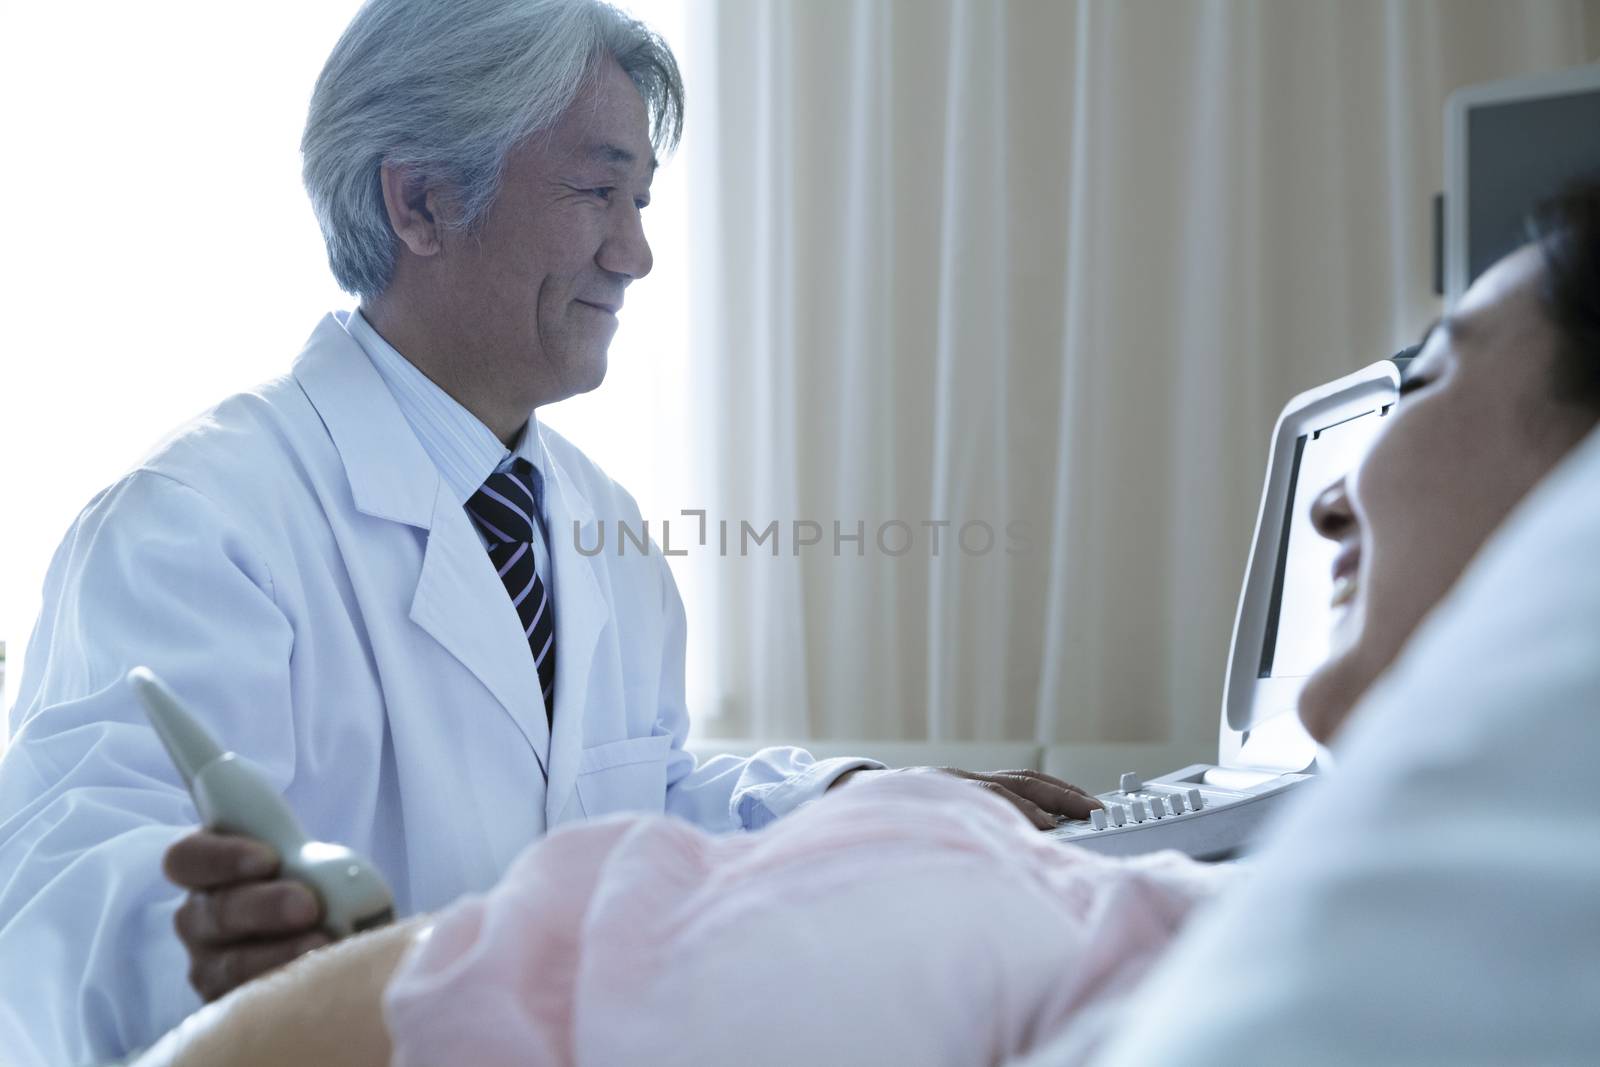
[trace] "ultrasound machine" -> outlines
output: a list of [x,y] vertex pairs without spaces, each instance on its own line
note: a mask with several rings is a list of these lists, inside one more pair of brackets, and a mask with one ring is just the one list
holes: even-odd
[[1218,762],[1197,764],[1145,780],[1133,771],[1122,775],[1119,789],[1098,795],[1104,807],[1086,820],[1066,820],[1050,834],[1111,856],[1173,848],[1205,860],[1234,856],[1287,797],[1315,779],[1319,749],[1297,719],[1297,697],[1307,677],[1330,654],[1332,567],[1338,548],[1311,528],[1310,508],[1318,493],[1355,468],[1397,400],[1402,371],[1416,349],[1410,350],[1295,397],[1283,410],[1274,429],[1254,538],[1235,620],[1222,702]]
[[[1051,833],[1107,855],[1128,855],[1171,847],[1210,860],[1237,854],[1284,799],[1315,781],[1319,752],[1296,718],[1297,698],[1306,678],[1330,653],[1331,565],[1338,549],[1311,529],[1310,504],[1317,494],[1356,465],[1395,403],[1403,367],[1416,350],[1409,350],[1294,398],[1283,411],[1274,430],[1260,509],[1233,632],[1221,710],[1218,759],[1144,780],[1135,772],[1123,774],[1119,789],[1099,795],[1105,807],[1086,821],[1068,821]],[[1575,180],[1600,173],[1600,62],[1456,90],[1445,104],[1445,188],[1435,202],[1435,290],[1453,304],[1482,270],[1528,239],[1522,222],[1531,206]]]

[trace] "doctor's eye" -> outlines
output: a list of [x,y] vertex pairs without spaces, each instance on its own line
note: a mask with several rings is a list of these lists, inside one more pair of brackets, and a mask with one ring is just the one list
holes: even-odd
[[614,187],[601,187],[585,190],[588,194],[596,197],[602,201],[609,203],[611,197],[615,190]]

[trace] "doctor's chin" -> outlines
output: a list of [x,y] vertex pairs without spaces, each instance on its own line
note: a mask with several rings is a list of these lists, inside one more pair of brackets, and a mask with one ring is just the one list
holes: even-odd
[[[228,5],[30,11],[9,77],[33,160],[15,244],[35,251],[13,288],[0,417],[11,491],[0,590],[0,1067],[1015,1065],[1019,1067],[1600,1063],[1600,807],[1585,800],[1600,737],[1600,0],[1432,4],[750,0],[327,0],[261,13]],[[124,240],[155,209],[159,240]]]

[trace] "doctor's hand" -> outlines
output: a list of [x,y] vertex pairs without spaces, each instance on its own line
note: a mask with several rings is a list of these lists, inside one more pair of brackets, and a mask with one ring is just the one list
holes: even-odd
[[830,785],[829,789],[837,788],[857,775],[865,776],[911,773],[942,773],[965,779],[1013,804],[1037,829],[1048,830],[1056,827],[1060,816],[1075,819],[1087,819],[1090,810],[1103,807],[1102,803],[1078,787],[1045,773],[1031,770],[1012,770],[982,773],[950,768],[914,767],[895,770],[881,770],[858,768],[847,771]]
[[270,847],[249,837],[198,830],[178,840],[166,851],[163,866],[167,879],[190,892],[175,915],[174,926],[190,957],[189,982],[206,1002],[220,998],[237,986],[332,941],[318,929],[322,912],[316,895],[301,882],[276,877],[280,860]]

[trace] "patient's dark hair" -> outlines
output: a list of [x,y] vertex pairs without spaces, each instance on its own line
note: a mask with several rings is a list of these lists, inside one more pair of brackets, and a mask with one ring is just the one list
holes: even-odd
[[1600,411],[1600,173],[1538,206],[1530,220],[1530,234],[1542,251],[1545,269],[1541,297],[1561,337],[1555,384],[1559,398]]

